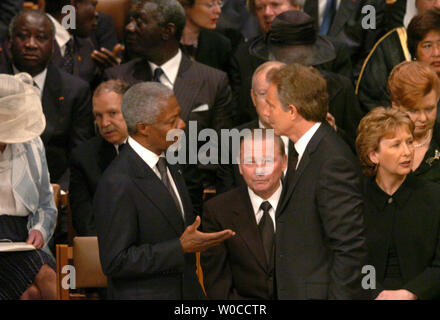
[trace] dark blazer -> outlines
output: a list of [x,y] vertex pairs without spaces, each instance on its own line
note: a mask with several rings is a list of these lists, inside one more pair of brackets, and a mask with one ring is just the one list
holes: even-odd
[[[82,80],[64,72],[52,64],[47,67],[47,73],[42,98],[43,111],[46,118],[46,127],[41,137],[45,147],[51,182],[61,184],[63,190],[67,190],[68,184],[68,176],[67,171],[71,150],[94,135],[92,110],[91,101],[91,93],[88,84]],[[0,73],[13,74],[12,65],[8,62],[3,60],[0,64]]]
[[270,292],[273,288],[273,268],[268,267],[258,227],[246,184],[222,194],[206,202],[204,206],[203,232],[217,232],[227,228],[235,231],[236,235],[217,246],[209,249],[201,254],[201,263],[204,274],[204,285],[208,297],[212,299],[271,299]]
[[114,145],[108,142],[99,135],[98,135],[76,147],[72,152],[70,163],[70,181],[69,194],[70,206],[72,214],[72,220],[75,231],[78,236],[96,236],[96,229],[93,211],[93,197],[102,174],[115,157],[117,153]]
[[[352,58],[352,64],[356,75],[359,70],[359,65],[366,56],[373,46],[377,39],[384,32],[385,0],[351,0],[349,1],[340,1],[340,4],[329,31],[328,36],[331,40],[336,40],[346,44],[348,47],[349,54]],[[375,9],[376,29],[364,29],[362,25],[362,20],[367,15],[362,13],[362,8],[368,5],[372,5]],[[314,0],[306,0],[304,7],[304,11],[315,19],[317,31],[319,30],[318,21],[318,1]]]
[[116,28],[112,16],[106,13],[98,12],[97,27],[90,35],[90,38],[93,43],[95,48],[98,50],[102,47],[112,51],[114,47],[118,42],[117,34],[116,33]]
[[178,168],[172,164],[169,168],[181,198],[185,214],[185,224],[172,198],[165,186],[150,167],[144,162],[130,146],[126,145],[104,173],[98,185],[94,199],[94,208],[101,264],[104,272],[108,277],[109,298],[114,299],[196,299],[204,295],[196,275],[195,254],[184,254],[179,239],[187,226],[193,223],[195,218],[183,178]]
[[289,182],[277,211],[276,222],[276,278],[278,298],[283,299],[352,299],[362,297],[365,292],[361,287],[361,269],[366,263],[367,251],[364,237],[362,192],[358,162],[347,146],[328,124],[322,123],[309,142],[299,163],[293,179]]
[[[365,210],[364,210],[367,244],[369,252],[369,264],[375,267],[376,274],[376,295],[385,289],[405,289],[415,294],[420,299],[429,299],[440,298],[440,210],[438,199],[440,195],[440,185],[412,176],[408,176],[404,182],[391,197],[379,188],[373,178],[365,179],[364,189],[365,195]],[[384,279],[386,270],[389,247],[393,240],[397,253],[402,279],[402,287],[392,288],[384,286]]]
[[[231,128],[232,124],[231,117],[231,108],[232,96],[226,73],[202,64],[191,60],[183,54],[176,80],[174,84],[174,92],[181,109],[181,117],[187,124],[186,133],[189,129],[188,121],[197,121],[197,132],[206,128],[212,128],[215,130],[219,130],[223,128]],[[120,79],[124,80],[130,84],[152,80],[152,73],[147,61],[143,59],[136,59],[126,63],[106,70],[104,76],[107,79]],[[195,165],[186,165],[183,167],[186,182],[191,195],[192,202],[197,213],[201,213],[202,209],[203,177],[200,173]],[[192,111],[203,104],[208,104],[208,110],[197,112]]]
[[[84,38],[74,37],[74,56],[73,75],[79,77],[85,81],[89,84],[91,88],[95,88],[100,80],[100,73],[99,69],[96,64],[92,61],[91,55],[95,47],[90,38]],[[52,58],[52,62],[61,69],[63,68],[65,61],[64,57],[61,54],[61,52],[57,42],[55,42],[54,52]]]

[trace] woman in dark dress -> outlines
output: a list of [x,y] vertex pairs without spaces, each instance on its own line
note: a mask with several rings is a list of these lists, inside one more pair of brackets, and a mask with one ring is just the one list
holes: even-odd
[[440,183],[440,124],[436,121],[437,111],[437,106],[440,96],[440,81],[435,70],[430,66],[422,62],[412,61],[401,63],[394,68],[389,77],[388,84],[392,106],[406,113],[414,123],[415,127],[414,132],[414,160],[412,164],[412,174],[427,180]]
[[185,10],[186,18],[186,22],[181,39],[181,45],[183,52],[195,60],[199,62],[221,70],[228,73],[230,68],[229,61],[232,54],[232,48],[230,40],[221,34],[214,30],[216,28],[218,19],[220,15],[223,2],[220,0],[179,0]]
[[440,195],[440,185],[410,174],[414,157],[414,124],[407,115],[396,108],[388,108],[378,107],[366,115],[360,122],[356,143],[356,147],[364,172],[368,177],[364,182],[364,214],[367,244],[369,252],[369,264],[375,268],[376,286],[374,298],[378,300],[409,300],[438,298],[440,293],[440,207],[437,202]]

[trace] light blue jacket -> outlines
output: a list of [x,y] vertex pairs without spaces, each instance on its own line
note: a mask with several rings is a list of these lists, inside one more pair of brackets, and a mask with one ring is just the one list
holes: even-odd
[[57,211],[53,196],[53,191],[51,186],[45,154],[45,150],[41,140],[39,137],[25,143],[10,144],[12,152],[12,183],[13,193],[16,200],[21,202],[30,212],[28,219],[28,230],[36,230],[40,231],[44,239],[46,246],[53,234],[56,225],[57,217]]

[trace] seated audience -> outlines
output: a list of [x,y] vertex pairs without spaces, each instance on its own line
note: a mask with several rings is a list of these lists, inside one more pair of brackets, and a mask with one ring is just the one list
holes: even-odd
[[57,212],[50,183],[43,144],[39,137],[45,127],[45,119],[37,91],[32,85],[32,78],[27,74],[21,73],[15,76],[0,74],[0,117],[1,121],[0,130],[0,242],[25,242],[34,246],[36,250],[22,251],[0,252],[0,300],[31,299],[56,299],[56,285],[55,262],[47,249],[47,244],[53,234],[57,218]]
[[190,57],[199,62],[221,70],[225,72],[229,72],[229,61],[232,54],[232,49],[230,40],[215,30],[219,16],[221,12],[222,0],[178,0],[185,10],[186,17],[186,21],[181,40],[180,40],[182,51]]
[[436,184],[410,174],[414,159],[414,124],[406,114],[396,109],[379,107],[373,110],[363,118],[359,126],[359,132],[356,142],[356,146],[363,168],[364,173],[371,177],[365,178],[364,191],[364,217],[366,229],[367,246],[369,251],[369,264],[375,268],[376,286],[374,297],[378,300],[407,300],[440,298],[440,209],[438,202],[440,187]]
[[122,111],[130,135],[127,144],[103,174],[96,191],[94,199],[94,210],[102,268],[108,279],[108,291],[111,299],[198,299],[204,296],[196,275],[196,259],[195,252],[201,252],[231,237],[234,233],[230,229],[214,233],[203,233],[197,230],[201,222],[200,217],[195,216],[179,165],[171,165],[165,156],[168,147],[178,141],[167,139],[168,130],[185,128],[185,123],[180,116],[181,109],[172,90],[166,86],[158,83],[145,82],[136,84],[125,93],[122,102]]
[[38,89],[43,107],[43,111],[46,118],[46,127],[41,137],[45,147],[51,182],[60,184],[62,190],[67,190],[69,182],[68,163],[71,151],[77,145],[93,136],[93,121],[91,109],[91,95],[88,83],[63,71],[50,62],[54,48],[54,37],[55,31],[50,19],[42,11],[25,10],[18,14],[11,23],[11,34],[9,44],[11,57],[4,55],[0,60],[0,73],[15,74],[21,72],[27,72],[32,76],[34,84]]
[[425,63],[413,61],[409,62],[403,62],[395,67],[391,73],[388,84],[392,105],[407,114],[413,122],[415,126],[414,133],[414,159],[412,163],[412,174],[431,181],[440,183],[440,127],[436,119],[437,112],[440,95],[440,81],[434,69]]
[[274,259],[275,213],[281,197],[283,186],[281,179],[287,164],[287,160],[283,140],[274,134],[273,129],[254,129],[240,139],[239,170],[246,184],[222,194],[205,203],[204,209],[203,232],[216,232],[226,229],[231,229],[235,231],[236,235],[217,246],[209,249],[201,254],[201,263],[204,274],[204,283],[207,296],[212,299],[274,299]]
[[119,80],[112,80],[101,83],[95,91],[93,97],[93,113],[95,118],[95,122],[99,130],[99,135],[83,143],[73,150],[70,163],[70,178],[69,197],[73,226],[78,236],[92,236],[96,235],[96,230],[92,205],[93,197],[97,186],[102,174],[124,145],[128,136],[126,124],[121,111],[122,96],[127,91],[128,87],[125,83]]
[[[407,30],[402,27],[393,30],[389,32],[378,41],[364,62],[360,76],[356,85],[356,90],[363,112],[366,113],[370,110],[380,105],[390,105],[390,98],[387,89],[387,80],[393,68],[401,62],[405,61],[416,60],[429,63],[440,73],[440,67],[437,63],[439,48],[437,42],[440,37],[440,11],[431,10],[427,10],[414,17],[409,25]],[[431,1],[431,7],[435,3]]]

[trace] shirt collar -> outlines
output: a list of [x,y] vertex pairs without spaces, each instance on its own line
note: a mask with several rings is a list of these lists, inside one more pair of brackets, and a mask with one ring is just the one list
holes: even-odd
[[134,139],[132,137],[128,137],[128,143],[133,149],[142,159],[145,163],[146,162],[151,169],[154,169],[158,161],[160,156],[163,156],[163,153],[159,156],[153,152],[146,148],[140,144]]
[[114,148],[116,149],[116,153],[119,154],[119,146],[127,143],[128,139],[128,137],[120,144],[113,144]]
[[268,201],[276,213],[277,205],[278,205],[282,190],[282,184],[280,180],[280,184],[278,188],[268,199],[264,199],[257,195],[248,187],[248,191],[251,202],[254,212],[254,214],[257,214],[260,209],[261,204],[265,201]]
[[72,38],[72,36],[58,21],[49,14],[47,14],[53,23],[55,27],[55,39],[60,49],[64,47],[68,41]]
[[182,57],[182,53],[180,49],[178,49],[178,51],[176,55],[172,58],[160,66],[157,65],[152,62],[148,61],[148,63],[153,73],[156,68],[160,67],[163,71],[165,76],[172,86],[174,86],[175,80],[176,80],[180,65]]
[[321,124],[321,122],[317,122],[294,144],[296,150],[298,154],[298,158],[297,165],[298,165],[303,155],[308,144],[318,129]]

